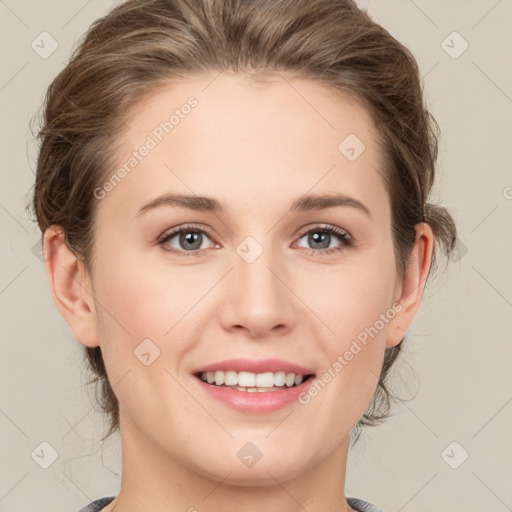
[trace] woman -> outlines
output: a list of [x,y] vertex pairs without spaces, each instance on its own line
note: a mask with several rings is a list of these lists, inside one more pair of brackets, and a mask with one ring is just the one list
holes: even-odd
[[380,511],[362,498],[345,497],[347,450],[364,425],[376,425],[388,416],[390,395],[385,380],[419,308],[424,287],[436,263],[436,249],[451,253],[457,235],[453,219],[444,207],[428,203],[437,155],[436,123],[424,105],[417,64],[410,52],[350,0],[129,0],[95,22],[67,65],[47,90],[33,205],[43,236],[46,270],[55,304],[81,345],[103,391],[101,404],[110,421],[109,435],[120,428],[123,468],[120,493],[92,502],[82,511],[126,512],[197,511]]

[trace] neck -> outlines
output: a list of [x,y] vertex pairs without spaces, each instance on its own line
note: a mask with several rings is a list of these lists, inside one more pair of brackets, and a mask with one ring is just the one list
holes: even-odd
[[[355,512],[346,501],[344,493],[348,439],[334,448],[324,460],[307,460],[305,467],[273,470],[274,457],[266,465],[264,456],[248,470],[240,464],[231,465],[227,471],[216,472],[216,464],[208,464],[206,460],[200,467],[189,461],[196,460],[190,451],[191,458],[184,457],[180,460],[178,454],[173,454],[152,442],[132,421],[121,414],[120,423],[122,450],[122,479],[119,495],[101,512],[213,512],[219,510],[226,512],[252,512],[259,510],[272,512]],[[199,450],[190,440],[188,449],[192,451]],[[180,454],[187,453],[181,446]],[[234,446],[233,454],[240,449]],[[286,456],[285,448],[282,456]]]

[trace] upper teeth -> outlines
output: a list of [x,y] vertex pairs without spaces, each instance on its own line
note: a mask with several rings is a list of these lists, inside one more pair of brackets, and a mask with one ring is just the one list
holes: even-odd
[[231,371],[217,371],[213,372],[202,372],[201,379],[211,384],[232,386],[253,387],[266,387],[270,388],[276,386],[282,386],[286,384],[289,387],[300,384],[303,380],[304,375],[297,375],[293,373],[287,373],[283,371],[262,373],[258,374],[244,371],[239,372]]

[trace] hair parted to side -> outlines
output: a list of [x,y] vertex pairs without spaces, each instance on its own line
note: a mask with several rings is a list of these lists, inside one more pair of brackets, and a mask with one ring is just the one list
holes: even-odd
[[[350,0],[128,0],[94,22],[72,53],[70,61],[47,88],[38,140],[40,144],[33,198],[29,206],[43,234],[48,227],[55,225],[62,229],[67,244],[90,274],[94,265],[95,216],[97,201],[92,192],[112,175],[116,144],[126,115],[140,100],[172,82],[197,75],[228,70],[258,78],[284,72],[291,76],[318,81],[365,106],[372,117],[385,163],[382,174],[392,205],[392,233],[398,274],[402,277],[415,240],[415,226],[423,221],[429,224],[435,236],[435,244],[429,276],[437,268],[436,254],[440,249],[448,257],[456,244],[456,226],[447,208],[427,202],[434,181],[438,147],[439,126],[425,106],[417,63],[410,51]],[[85,348],[86,358],[100,392],[97,398],[102,410],[110,419],[107,437],[119,428],[119,405],[107,376],[100,347]],[[386,351],[378,385],[369,407],[354,429],[359,434],[362,425],[377,425],[389,416],[391,394],[386,385],[388,374],[401,349],[401,344]]]

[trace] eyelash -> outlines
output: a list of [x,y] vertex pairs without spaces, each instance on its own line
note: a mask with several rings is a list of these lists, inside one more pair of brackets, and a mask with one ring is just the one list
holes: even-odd
[[[300,248],[305,250],[307,255],[313,255],[318,254],[325,255],[344,251],[345,249],[354,245],[353,239],[344,231],[333,226],[315,226],[300,234],[297,240],[299,240],[309,233],[314,232],[328,233],[337,236],[343,243],[341,246],[333,248],[320,250]],[[177,250],[173,248],[167,248],[166,243],[176,235],[185,232],[191,232],[204,234],[213,239],[208,231],[195,225],[192,224],[183,226],[163,235],[158,239],[157,244],[162,246],[162,250],[172,253],[182,255],[187,257],[192,256],[201,256],[205,249],[190,251]]]

